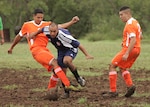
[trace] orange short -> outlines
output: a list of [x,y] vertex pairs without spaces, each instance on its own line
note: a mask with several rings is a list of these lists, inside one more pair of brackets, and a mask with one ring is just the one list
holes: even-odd
[[34,59],[42,65],[49,71],[51,70],[52,66],[50,66],[51,61],[54,59],[54,55],[46,48],[45,47],[41,47],[39,48],[34,48],[32,51],[32,55]]
[[122,48],[122,50],[117,54],[116,55],[112,60],[112,64],[121,68],[125,68],[123,69],[130,68],[131,67],[139,55],[140,53],[140,48],[133,48],[129,55],[128,59],[127,60],[127,61],[122,60],[122,58],[125,53],[127,49],[128,48]]

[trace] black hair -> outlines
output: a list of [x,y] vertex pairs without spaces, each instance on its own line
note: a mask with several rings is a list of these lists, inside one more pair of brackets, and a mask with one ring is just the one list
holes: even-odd
[[39,13],[43,14],[44,13],[43,10],[38,8],[39,9],[35,9],[33,13],[35,15]]
[[124,6],[120,8],[120,11],[127,10],[125,9],[130,9],[130,7],[126,6]]

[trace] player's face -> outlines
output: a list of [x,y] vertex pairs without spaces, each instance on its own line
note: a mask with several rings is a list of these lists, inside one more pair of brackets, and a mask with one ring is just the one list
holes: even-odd
[[128,18],[128,16],[127,12],[123,11],[120,11],[119,14],[120,18],[123,22],[127,22]]
[[40,21],[44,21],[43,20],[44,15],[40,13],[37,13],[37,14],[33,16],[34,20],[36,24],[40,24],[42,22]]
[[50,36],[53,38],[55,38],[57,36],[58,32],[58,27],[56,26],[52,26],[54,27],[49,27]]

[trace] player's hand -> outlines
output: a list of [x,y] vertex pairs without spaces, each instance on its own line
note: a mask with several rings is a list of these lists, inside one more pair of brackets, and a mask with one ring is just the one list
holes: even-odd
[[90,55],[88,55],[87,54],[86,59],[94,59],[94,57]]
[[71,21],[74,23],[76,23],[80,20],[78,16],[74,16]]
[[3,45],[5,41],[3,40],[5,39],[1,39],[1,45]]
[[9,49],[8,52],[8,54],[12,54],[12,49]]
[[128,58],[129,54],[125,53],[122,58],[122,60],[126,61]]

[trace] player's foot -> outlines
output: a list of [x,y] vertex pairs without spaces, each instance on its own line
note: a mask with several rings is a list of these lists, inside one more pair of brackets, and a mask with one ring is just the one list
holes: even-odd
[[118,93],[116,92],[103,92],[101,93],[102,97],[107,98],[114,98],[118,96]]
[[131,97],[134,93],[136,88],[133,84],[133,86],[127,88],[127,93],[126,91],[125,97]]
[[69,91],[73,91],[78,92],[81,91],[76,87],[72,85],[68,86],[65,86],[65,89]]
[[70,94],[66,92],[61,96],[62,99],[66,99],[70,97]]
[[83,88],[86,84],[86,82],[84,78],[83,77],[79,77],[78,80],[78,82]]

